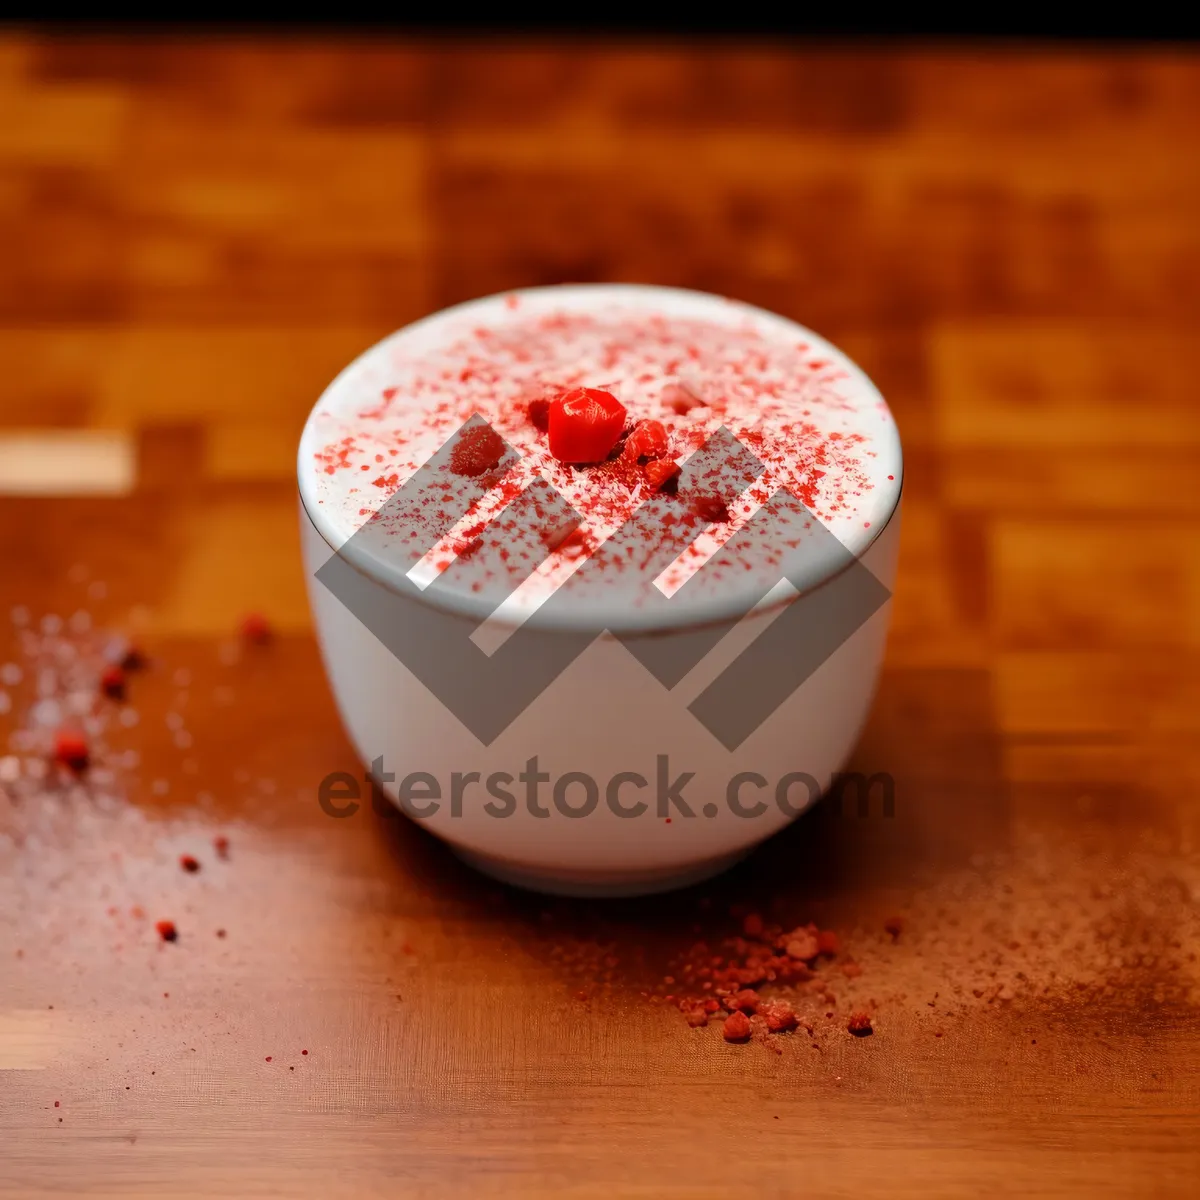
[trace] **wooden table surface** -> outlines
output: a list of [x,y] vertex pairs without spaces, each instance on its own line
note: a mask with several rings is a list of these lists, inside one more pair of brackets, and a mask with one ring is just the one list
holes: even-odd
[[[1185,1195],[1200,1170],[1200,868],[1200,488],[1200,59],[1186,51],[587,45],[89,39],[12,31],[0,41],[0,878],[0,1193],[11,1196],[702,1196]],[[570,280],[637,280],[718,290],[799,318],[847,348],[876,379],[898,414],[907,456],[902,562],[884,682],[855,764],[896,779],[894,817],[821,806],[723,880],[676,896],[609,904],[546,900],[489,884],[413,825],[364,812],[334,821],[315,802],[322,775],[358,767],[337,722],[312,639],[297,552],[293,449],[308,407],[339,367],[384,333],[446,304],[514,286]],[[843,951],[820,969],[832,1000],[805,992],[816,1025],[778,1047],[726,1045],[717,1026],[694,1031],[664,1000],[675,957],[699,938],[718,948],[748,910],[838,930]],[[39,740],[64,706],[92,701],[55,653],[89,653],[98,629],[130,632],[151,656],[124,706],[98,709],[100,760],[80,787],[36,778]],[[278,634],[269,646],[241,646],[236,626],[247,611],[265,612]],[[846,1012],[873,1003],[874,1035],[850,1037]]]

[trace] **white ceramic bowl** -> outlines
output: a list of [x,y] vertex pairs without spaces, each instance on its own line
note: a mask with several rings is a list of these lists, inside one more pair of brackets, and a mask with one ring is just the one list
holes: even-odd
[[[408,779],[408,812],[475,866],[501,879],[538,890],[569,894],[626,895],[671,889],[714,874],[793,820],[829,783],[848,758],[864,724],[880,669],[890,604],[885,602],[734,749],[729,749],[687,708],[697,695],[785,612],[818,625],[833,610],[858,603],[861,575],[815,557],[796,592],[775,593],[748,613],[734,596],[680,613],[677,625],[663,624],[661,614],[640,629],[638,613],[624,609],[605,614],[604,623],[627,639],[685,640],[700,627],[728,633],[673,689],[664,688],[611,631],[601,634],[489,744],[482,743],[316,576],[354,532],[322,503],[314,457],[323,439],[314,414],[349,395],[384,360],[431,343],[465,322],[504,321],[512,299],[498,295],[445,311],[392,335],[346,368],[318,403],[302,438],[299,458],[302,540],[310,597],[324,661],[343,722],[364,764],[382,763],[383,789],[395,803]],[[777,316],[718,297],[663,288],[604,285],[535,289],[518,293],[523,313],[619,303],[725,322],[747,322],[804,343],[843,370],[843,391],[869,429],[875,485],[853,533],[839,532],[839,542],[891,594],[898,546],[901,455],[894,424],[879,393],[857,367],[816,334]],[[356,560],[358,585],[402,621],[419,621],[432,639],[466,637],[491,608],[473,608],[470,596],[440,606],[399,591],[386,561]],[[668,785],[690,772],[680,792],[691,815],[669,801],[660,809],[660,775]],[[553,653],[563,628],[546,627],[535,634],[532,653]],[[509,806],[483,787],[496,774],[515,799],[511,815],[492,815]],[[526,803],[530,782],[519,777],[537,757],[537,812]],[[452,776],[476,773],[480,782],[466,784],[459,804],[452,803]],[[563,811],[590,805],[591,795],[580,773],[595,781],[598,803],[582,818]],[[628,778],[608,792],[620,772],[642,776],[645,788]],[[641,801],[648,807],[637,816],[622,815]]]

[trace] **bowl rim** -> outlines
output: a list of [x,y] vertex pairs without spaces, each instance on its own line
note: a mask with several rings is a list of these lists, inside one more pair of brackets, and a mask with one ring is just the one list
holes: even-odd
[[537,618],[540,629],[570,632],[602,628],[614,633],[651,635],[735,623],[742,618],[782,608],[835,579],[868,554],[898,513],[903,490],[904,476],[901,443],[893,414],[876,385],[852,359],[827,339],[795,321],[759,307],[711,293],[643,284],[563,284],[510,290],[466,301],[437,311],[397,329],[356,356],[323,390],[308,414],[298,447],[297,472],[300,507],[317,536],[352,568],[397,595],[444,612],[500,628],[515,629],[543,611],[540,607],[511,615],[495,612],[499,601],[488,594],[439,592],[436,603],[426,598],[426,591],[398,588],[398,571],[375,557],[358,551],[352,535],[339,530],[316,494],[319,478],[311,463],[319,444],[315,418],[327,398],[346,387],[363,364],[399,341],[464,316],[492,310],[507,312],[513,297],[548,301],[552,296],[568,307],[573,299],[591,303],[658,300],[666,307],[684,305],[693,313],[707,307],[713,314],[734,312],[805,341],[818,354],[830,356],[848,372],[859,390],[888,416],[879,426],[884,438],[878,456],[893,477],[885,493],[886,505],[870,510],[869,536],[860,535],[853,547],[842,546],[853,556],[833,569],[802,572],[800,582],[778,597],[774,588],[749,607],[741,590],[732,589],[681,610],[649,615],[617,606],[600,614],[593,608]]

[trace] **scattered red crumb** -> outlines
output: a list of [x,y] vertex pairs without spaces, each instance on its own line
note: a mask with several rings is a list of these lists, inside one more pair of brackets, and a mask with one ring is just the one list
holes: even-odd
[[798,1017],[790,1003],[782,1000],[763,1002],[758,1011],[765,1021],[768,1031],[772,1033],[786,1032],[795,1029],[799,1022]]
[[126,646],[117,664],[122,669],[128,673],[136,672],[145,668],[148,660],[143,652],[135,646]]
[[786,952],[790,958],[806,961],[812,961],[820,952],[820,947],[817,937],[809,930],[805,928],[800,928],[789,934],[785,947]]
[[60,1101],[56,1100],[54,1103],[54,1107],[56,1108],[60,1107]]
[[594,388],[576,388],[554,399],[549,406],[549,448],[552,455],[564,464],[586,464],[603,462],[618,441],[626,421],[626,409],[610,392]]
[[213,846],[218,856],[223,859],[228,858],[230,843],[229,838],[224,835],[217,835],[213,840]]
[[727,522],[731,517],[725,501],[720,496],[700,496],[695,498],[693,505],[694,510],[701,519],[709,522],[718,523]]
[[155,927],[161,939],[166,942],[175,942],[179,936],[174,922],[170,920],[161,920],[156,923]]
[[223,939],[227,936],[225,929],[221,928],[216,930],[216,937]]
[[309,1052],[307,1049],[303,1049],[302,1048],[301,1053],[303,1056],[307,1056]]
[[269,1063],[272,1061],[272,1056],[265,1056],[265,1061]]
[[87,742],[80,734],[67,731],[61,731],[56,735],[54,757],[57,762],[75,772],[81,772],[87,768],[89,761],[89,752]]
[[694,1028],[699,1028],[707,1026],[709,1018],[708,1012],[702,1007],[696,1007],[688,1010],[685,1015],[688,1025]]
[[840,942],[838,936],[834,931],[825,930],[818,932],[817,937],[818,950],[822,954],[831,955],[836,955],[840,948]]
[[651,488],[655,491],[670,495],[677,493],[680,468],[678,464],[672,460],[666,459],[658,459],[647,463],[645,467],[646,478]]
[[723,1027],[723,1037],[728,1042],[743,1042],[749,1040],[752,1030],[749,1018],[740,1010],[731,1014],[725,1021]]
[[738,1010],[748,1013],[753,1013],[757,1011],[759,1006],[759,998],[757,992],[749,988],[744,988],[724,998],[724,1006],[731,1011]]
[[465,477],[478,477],[496,468],[505,452],[504,442],[489,425],[480,425],[465,431],[452,450],[448,467],[452,473]]
[[548,431],[549,423],[549,412],[550,400],[545,397],[538,397],[529,402],[528,413],[531,424],[540,432],[544,433]]
[[189,854],[180,855],[179,863],[182,869],[189,873],[195,873],[199,871],[201,864],[195,857]]
[[666,455],[668,446],[667,430],[660,421],[652,420],[642,420],[637,423],[626,440],[622,454],[626,457],[634,459],[660,459]]
[[242,638],[249,643],[261,645],[270,641],[272,636],[272,628],[264,615],[257,613],[252,613],[245,616],[241,623],[240,630]]
[[883,924],[884,930],[894,939],[898,938],[904,927],[905,922],[903,916],[893,916],[886,919]]
[[872,1019],[869,1013],[863,1010],[856,1010],[850,1014],[846,1027],[850,1033],[857,1037],[867,1036],[873,1033]]
[[101,676],[100,687],[103,694],[112,699],[120,701],[124,699],[126,694],[126,675],[121,666],[114,665],[107,668]]

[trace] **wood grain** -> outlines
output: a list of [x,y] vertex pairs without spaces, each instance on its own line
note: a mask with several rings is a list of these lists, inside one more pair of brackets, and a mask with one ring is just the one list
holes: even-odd
[[[152,651],[121,744],[140,755],[108,800],[62,794],[33,812],[0,807],[0,1195],[707,1196],[1187,1195],[1200,1171],[1200,1028],[1196,930],[1200,701],[1200,406],[1200,62],[1192,52],[431,42],[7,35],[0,39],[0,440],[25,446],[93,429],[137,448],[136,480],[129,494],[0,495],[0,663],[21,661],[5,616],[13,605],[131,631]],[[895,777],[896,817],[819,809],[720,882],[676,896],[604,906],[547,901],[490,885],[414,827],[366,811],[333,821],[316,805],[317,782],[332,769],[360,770],[339,728],[311,637],[297,552],[292,450],[310,404],[341,365],[382,334],[443,305],[509,287],[570,280],[639,280],[712,289],[792,315],[845,346],[878,381],[898,415],[908,457],[901,574],[885,678],[855,765]],[[674,953],[736,929],[738,904],[836,928],[864,975],[837,983],[835,1008],[876,999],[875,1035],[850,1038],[839,1015],[782,1048],[733,1047],[641,993],[664,989]],[[26,723],[35,680],[2,685],[4,734]],[[270,647],[238,649],[239,615],[267,612],[279,633]],[[181,928],[176,946],[158,943],[152,922],[169,915]],[[894,944],[882,922],[898,911],[908,920]]]

